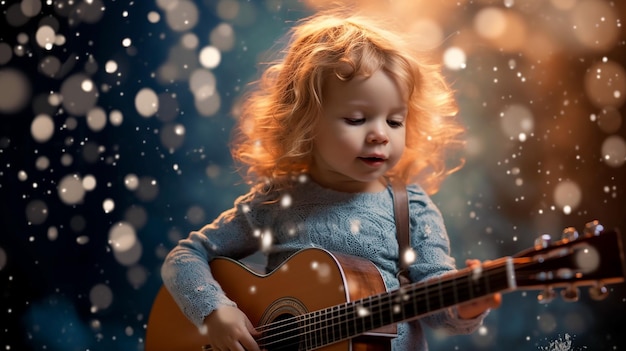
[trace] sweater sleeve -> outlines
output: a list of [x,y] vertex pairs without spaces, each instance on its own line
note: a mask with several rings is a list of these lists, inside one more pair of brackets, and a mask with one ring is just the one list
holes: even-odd
[[[412,281],[417,282],[425,281],[443,274],[456,271],[455,260],[450,255],[450,241],[440,212],[427,194],[419,186],[409,186],[408,189],[410,218],[411,244],[415,254],[415,259],[409,267],[409,274]],[[432,328],[442,328],[453,334],[465,334],[474,332],[481,324],[487,313],[482,314],[472,319],[461,319],[455,306],[419,319]]]
[[218,256],[225,256],[237,259],[245,257],[258,250],[260,236],[255,229],[259,213],[255,212],[249,202],[250,194],[238,198],[233,208],[224,212],[211,223],[206,225],[198,231],[191,232],[187,238],[179,241],[166,257],[161,269],[161,275],[165,286],[188,319],[198,327],[202,325],[205,317],[220,306],[236,306],[235,302],[227,298],[219,284],[213,277],[208,263]]

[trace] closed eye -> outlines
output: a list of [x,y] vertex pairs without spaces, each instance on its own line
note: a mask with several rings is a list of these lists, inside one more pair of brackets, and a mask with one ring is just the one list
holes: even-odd
[[347,124],[352,125],[360,125],[364,123],[365,121],[365,119],[363,118],[344,118]]
[[390,127],[395,128],[399,128],[404,126],[404,125],[403,121],[389,120],[387,122]]

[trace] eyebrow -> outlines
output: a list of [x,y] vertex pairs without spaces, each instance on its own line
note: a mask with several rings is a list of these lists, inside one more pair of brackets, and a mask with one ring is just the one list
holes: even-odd
[[[347,100],[346,103],[347,104],[351,106],[360,107],[370,107],[373,105],[366,100]],[[391,110],[395,112],[407,112],[408,110],[408,104],[403,104],[403,105],[392,107]]]

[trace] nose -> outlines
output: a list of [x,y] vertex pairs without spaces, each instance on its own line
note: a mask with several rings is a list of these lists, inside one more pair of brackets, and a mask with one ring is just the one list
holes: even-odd
[[370,130],[367,135],[366,140],[368,143],[375,144],[381,144],[385,145],[389,142],[389,138],[386,132],[384,127],[378,126],[376,126]]

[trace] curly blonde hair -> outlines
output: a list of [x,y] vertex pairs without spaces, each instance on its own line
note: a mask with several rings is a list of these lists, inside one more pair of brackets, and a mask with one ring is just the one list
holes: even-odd
[[[290,39],[281,59],[270,63],[259,79],[251,85],[254,89],[244,97],[231,145],[232,157],[241,167],[242,174],[248,184],[281,187],[292,181],[293,176],[306,172],[310,164],[317,120],[322,111],[322,88],[324,79],[333,74],[346,81],[358,75],[369,76],[380,68],[390,74],[408,95],[408,112],[406,122],[406,148],[399,162],[386,176],[399,178],[408,183],[417,182],[429,193],[435,193],[444,179],[464,164],[461,158],[451,167],[447,161],[449,152],[464,146],[460,137],[464,130],[455,117],[457,108],[453,92],[445,81],[438,64],[430,63],[424,54],[412,49],[411,43],[398,31],[391,30],[391,25],[369,17],[335,11],[319,12],[297,23],[290,31]],[[346,64],[352,69],[345,75]]]

